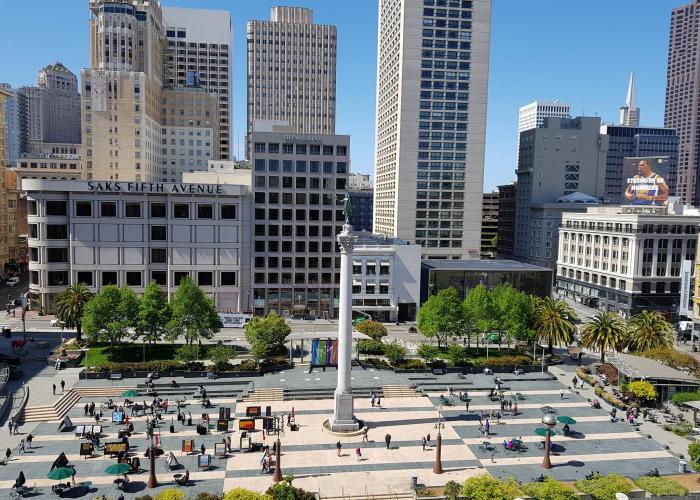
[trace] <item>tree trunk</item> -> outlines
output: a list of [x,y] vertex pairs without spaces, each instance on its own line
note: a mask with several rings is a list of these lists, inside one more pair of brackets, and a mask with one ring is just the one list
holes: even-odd
[[79,321],[76,325],[76,340],[81,341],[82,339],[82,331],[81,324]]
[[549,340],[548,345],[548,354],[553,354],[553,344],[551,340]]
[[601,350],[601,364],[605,363],[605,351],[602,347]]

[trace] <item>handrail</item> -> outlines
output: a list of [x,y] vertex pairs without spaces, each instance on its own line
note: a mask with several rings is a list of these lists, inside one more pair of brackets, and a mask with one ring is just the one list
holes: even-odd
[[[29,397],[29,388],[25,383],[14,393],[12,399],[14,412],[10,416],[10,421],[16,423],[19,419],[19,417],[26,407]],[[17,393],[21,390],[22,392],[22,401],[20,405],[15,409],[14,403]]]

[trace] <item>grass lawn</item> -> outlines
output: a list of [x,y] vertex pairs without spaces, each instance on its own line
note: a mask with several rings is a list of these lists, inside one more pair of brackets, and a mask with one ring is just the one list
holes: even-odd
[[[112,350],[108,344],[100,344],[90,347],[87,357],[87,361],[90,366],[103,366],[110,362],[139,362],[143,361],[143,346],[139,343],[124,343],[115,345]],[[146,345],[146,361],[171,360],[175,358],[175,352],[182,344],[157,344],[152,346]],[[200,356],[204,357],[206,353],[207,347],[203,345],[200,349]]]

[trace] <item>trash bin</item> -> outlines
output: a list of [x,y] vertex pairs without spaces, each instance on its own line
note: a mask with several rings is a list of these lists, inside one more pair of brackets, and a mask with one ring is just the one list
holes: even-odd
[[411,476],[410,481],[410,489],[412,490],[416,490],[417,488],[417,476]]
[[687,462],[682,460],[679,460],[678,472],[681,473],[686,473],[687,471]]

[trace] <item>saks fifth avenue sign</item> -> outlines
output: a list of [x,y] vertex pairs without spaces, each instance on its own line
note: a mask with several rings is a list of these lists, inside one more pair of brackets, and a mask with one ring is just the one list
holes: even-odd
[[106,181],[87,181],[88,191],[99,192],[116,192],[139,193],[164,193],[187,194],[225,194],[223,186],[211,184],[194,184],[172,183],[132,182]]

